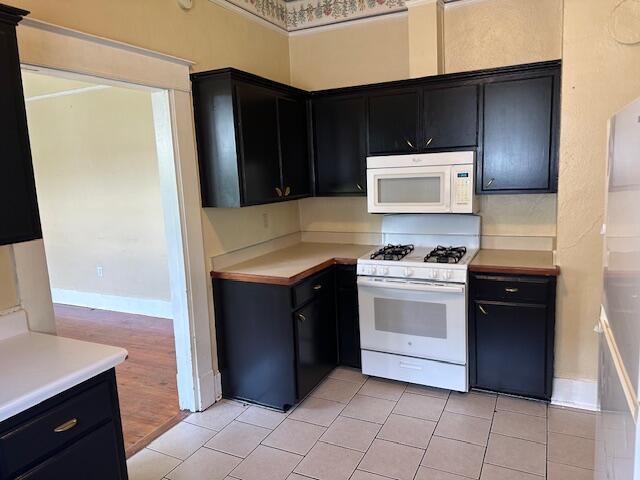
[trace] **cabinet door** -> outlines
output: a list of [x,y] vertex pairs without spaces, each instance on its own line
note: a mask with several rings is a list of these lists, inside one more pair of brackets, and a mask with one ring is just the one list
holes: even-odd
[[401,153],[409,153],[418,151],[420,103],[420,94],[418,90],[399,90],[373,94],[369,96],[368,151],[370,155]]
[[294,320],[297,326],[297,371],[298,399],[304,398],[337,364],[337,346],[334,296],[332,292],[328,292],[294,313]]
[[358,299],[356,279],[356,270],[355,266],[347,265],[341,265],[336,268],[337,280],[337,287],[336,304],[338,328],[338,339],[339,361],[340,365],[344,365],[356,368],[361,368],[361,357],[358,304]]
[[307,112],[305,99],[298,99],[282,97],[278,99],[279,136],[282,170],[282,186],[285,197],[301,197],[310,195],[310,170],[308,152]]
[[483,153],[477,191],[485,193],[494,192],[507,192],[530,193],[555,191],[557,183],[555,141],[556,122],[554,84],[557,79],[552,75],[529,78],[516,78],[487,84],[484,88],[484,102]]
[[365,138],[366,132],[365,97],[361,95],[325,97],[314,100],[313,109],[315,139],[316,189],[318,195],[364,195],[366,188],[366,146]]
[[547,357],[547,349],[554,347],[547,342],[547,307],[543,305],[509,304],[475,301],[473,306],[475,323],[475,383],[472,378],[473,386],[490,390],[540,398],[547,398],[549,394],[546,387]]
[[274,93],[262,87],[240,82],[236,84],[237,107],[239,114],[239,127],[241,138],[241,158],[243,177],[243,190],[244,194],[243,205],[252,205],[277,201],[281,199],[278,193],[281,189],[280,164],[278,140],[277,113],[277,98]]
[[0,245],[42,238],[36,195],[35,184],[28,134],[17,45],[14,26],[4,22],[0,22],[0,83],[0,129],[2,133],[2,140],[0,144],[0,216]]
[[120,460],[118,452],[116,432],[113,422],[109,422],[28,472],[19,478],[29,480],[71,479],[80,480],[118,480],[127,478],[126,466]]
[[478,86],[474,85],[425,89],[423,93],[424,117],[424,129],[423,138],[419,139],[420,149],[437,149],[467,147],[475,147],[477,143],[478,117]]

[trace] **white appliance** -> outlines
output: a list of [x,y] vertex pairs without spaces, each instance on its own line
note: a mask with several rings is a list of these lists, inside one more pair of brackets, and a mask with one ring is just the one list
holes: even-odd
[[448,152],[391,156],[367,157],[367,188],[368,212],[373,213],[473,213],[478,211],[478,203],[474,194],[474,162],[475,152],[471,151]]
[[598,390],[600,409],[596,425],[596,451],[595,478],[599,480],[640,480],[640,434],[638,397],[640,378],[640,211],[637,207],[640,203],[640,98],[612,118],[610,124],[609,161],[607,176],[608,181],[605,222],[603,226],[604,240],[604,291],[600,322],[596,329],[600,336],[599,381]]
[[[363,374],[461,391],[468,391],[467,312],[467,267],[479,248],[480,217],[472,215],[386,215],[383,219],[383,235],[385,244],[402,247],[386,248],[381,254],[378,248],[357,261],[360,331]],[[444,248],[436,249],[439,245],[457,247],[451,251]],[[454,263],[439,263],[446,260]]]

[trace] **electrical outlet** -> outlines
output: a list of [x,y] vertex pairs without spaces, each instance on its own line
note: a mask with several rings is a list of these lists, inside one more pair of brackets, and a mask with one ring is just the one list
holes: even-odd
[[265,228],[269,228],[269,216],[266,212],[262,214],[263,223],[263,227]]
[[103,276],[103,266],[98,265],[97,267],[96,265],[96,274],[98,278],[102,278]]

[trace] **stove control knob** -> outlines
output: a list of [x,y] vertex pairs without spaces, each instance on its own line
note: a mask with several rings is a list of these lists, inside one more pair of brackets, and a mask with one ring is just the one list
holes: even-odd
[[452,272],[450,270],[447,270],[443,271],[443,278],[444,280],[448,280],[451,278]]
[[409,268],[405,268],[404,271],[404,275],[408,277],[413,275],[414,272],[413,269]]
[[366,269],[365,273],[371,275],[375,275],[377,270],[376,267],[372,266],[370,266]]
[[438,277],[438,270],[434,269],[431,269],[429,272],[429,274],[430,278],[435,279],[439,278]]
[[387,275],[389,272],[389,268],[387,267],[381,267],[379,273],[382,275]]

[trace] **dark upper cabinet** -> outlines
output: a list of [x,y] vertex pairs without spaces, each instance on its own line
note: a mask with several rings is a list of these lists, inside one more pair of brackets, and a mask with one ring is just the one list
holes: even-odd
[[3,133],[3,138],[0,144],[0,202],[3,206],[0,210],[0,245],[10,244],[42,237],[36,194],[35,182],[29,140],[15,27],[27,12],[0,4],[0,79],[0,129]]
[[424,130],[418,143],[421,150],[473,147],[477,147],[479,85],[465,85],[467,86],[426,87],[423,92],[423,108]]
[[300,198],[311,194],[311,184],[307,127],[307,93],[296,89],[232,69],[224,69],[215,71],[192,74],[194,106],[203,207],[239,207]]
[[552,68],[545,71],[494,77],[484,85],[483,143],[483,152],[478,158],[477,193],[535,193],[556,192],[557,185],[559,97],[560,73],[559,68]]
[[419,151],[420,121],[420,91],[416,89],[386,90],[369,94],[368,101],[368,155],[376,155],[398,153],[411,153]]
[[342,195],[365,195],[366,185],[366,97],[362,94],[355,95],[331,95],[315,97],[312,101],[314,141],[316,193],[321,196]]
[[244,188],[244,204],[257,204],[275,202],[281,197],[282,187],[280,175],[280,160],[278,134],[277,109],[277,97],[273,92],[263,87],[249,84],[242,82],[238,82],[235,87],[238,116],[238,128],[241,140],[241,153]]
[[280,141],[282,168],[282,184],[287,198],[300,198],[311,194],[311,171],[308,153],[309,149],[308,135],[307,104],[296,99],[287,97],[278,97],[279,133],[280,138],[286,137],[286,141]]

